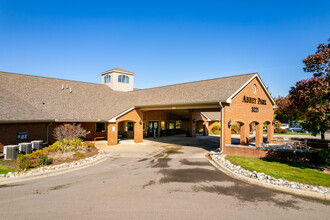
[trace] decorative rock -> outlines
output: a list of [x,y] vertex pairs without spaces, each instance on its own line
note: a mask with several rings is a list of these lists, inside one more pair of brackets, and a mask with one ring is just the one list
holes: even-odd
[[277,185],[288,187],[295,189],[305,190],[310,191],[324,193],[330,193],[330,188],[321,186],[313,186],[289,181],[284,178],[281,178],[277,179],[271,176],[267,175],[263,173],[259,173],[256,171],[252,171],[246,170],[240,166],[238,165],[233,164],[229,161],[225,159],[225,156],[211,151],[210,156],[215,162],[221,164],[235,173],[254,179],[256,179],[262,182]]
[[47,173],[47,172],[60,169],[77,166],[90,163],[98,159],[103,158],[105,154],[103,151],[99,151],[97,155],[95,155],[92,157],[81,159],[78,161],[73,162],[69,163],[65,163],[57,165],[51,165],[43,167],[32,169],[28,171],[9,172],[6,174],[0,174],[0,179],[3,178],[12,178],[21,176],[25,176],[43,173]]

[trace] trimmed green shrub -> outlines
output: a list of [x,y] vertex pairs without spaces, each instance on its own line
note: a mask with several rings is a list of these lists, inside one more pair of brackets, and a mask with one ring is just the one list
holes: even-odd
[[321,163],[323,164],[330,165],[330,149],[324,149],[318,152],[318,154],[319,158],[321,159]]
[[79,158],[84,157],[86,156],[84,154],[80,152],[76,152],[74,155],[74,156]]
[[235,124],[231,126],[231,134],[239,134],[240,130],[240,125],[239,124]]
[[45,153],[41,153],[43,154],[39,154],[37,158],[37,166],[43,165],[47,165],[51,163],[51,160],[49,159],[47,154]]
[[219,124],[215,124],[212,128],[211,130],[211,134],[219,135],[220,133],[220,128],[221,128]]
[[277,127],[274,129],[274,133],[286,133],[289,132],[285,129],[282,129]]
[[51,161],[48,157],[47,152],[44,150],[37,150],[30,154],[25,155],[21,154],[18,155],[17,159],[18,165],[20,170],[27,170],[32,167],[36,167],[42,165],[47,165],[51,163]]
[[61,143],[60,141],[56,141],[54,144],[47,146],[49,147],[44,148],[45,151],[50,152],[55,152],[60,151],[62,150]]
[[19,154],[17,158],[18,166],[20,170],[27,170],[31,167],[33,163],[30,158],[31,157],[26,156],[28,155]]

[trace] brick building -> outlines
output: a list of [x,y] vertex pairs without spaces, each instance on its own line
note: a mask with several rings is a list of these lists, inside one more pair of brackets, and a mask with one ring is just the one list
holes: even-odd
[[231,125],[240,124],[240,145],[249,145],[249,134],[251,125],[255,126],[255,146],[261,146],[263,139],[263,125],[267,123],[268,140],[271,140],[273,133],[273,109],[275,104],[257,73],[248,74],[179,84],[147,89],[134,89],[134,73],[119,68],[115,68],[101,74],[102,80],[101,84],[88,83],[3,72],[0,72],[0,145],[14,144],[38,139],[48,143],[54,142],[52,133],[54,128],[62,123],[81,123],[83,127],[91,132],[87,139],[103,138],[107,139],[109,145],[117,145],[118,137],[125,138],[132,138],[137,143],[143,142],[144,137],[157,137],[178,134],[186,134],[194,138],[198,132],[207,135],[215,124],[221,124],[221,146],[231,145]]

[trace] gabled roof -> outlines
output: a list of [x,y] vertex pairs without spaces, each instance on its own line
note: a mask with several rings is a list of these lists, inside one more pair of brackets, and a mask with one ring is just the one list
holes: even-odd
[[208,121],[220,121],[220,115],[221,117],[220,112],[220,111],[218,112],[202,112],[202,114],[206,117]]
[[224,102],[230,97],[248,81],[257,75],[256,73],[247,74],[201,81],[178,84],[154,88],[134,90],[130,92],[123,92],[115,91],[106,85],[34,76],[3,72],[0,72],[0,123],[24,121],[78,121],[82,122],[89,121],[108,121],[123,112],[134,107],[152,106],[173,105],[182,105],[196,103],[203,104]]

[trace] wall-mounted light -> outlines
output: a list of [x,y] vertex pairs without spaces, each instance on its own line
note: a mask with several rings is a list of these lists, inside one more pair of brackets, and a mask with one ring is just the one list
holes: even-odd
[[139,120],[140,125],[142,125],[142,120],[140,118],[140,122]]
[[196,121],[197,120],[193,119],[193,123],[196,123]]
[[232,125],[232,123],[231,119],[228,123],[228,127],[229,129]]

